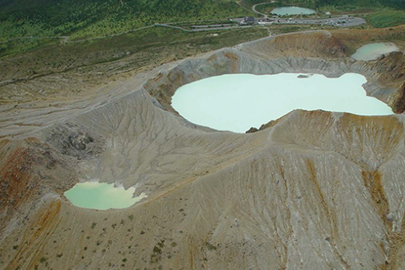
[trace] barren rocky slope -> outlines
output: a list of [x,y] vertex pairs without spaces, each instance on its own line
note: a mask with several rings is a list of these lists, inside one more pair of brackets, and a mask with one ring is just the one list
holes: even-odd
[[[328,32],[311,32],[268,38],[159,67],[152,72],[138,75],[97,96],[56,107],[29,108],[29,103],[21,110],[3,106],[0,118],[0,269],[404,269],[405,259],[404,215],[405,211],[404,116],[364,117],[340,113],[295,111],[268,125],[262,131],[250,134],[220,132],[194,125],[181,118],[170,106],[171,95],[182,84],[213,75],[243,72],[262,74],[285,72],[312,72],[335,77],[350,71],[360,73],[368,77],[367,92],[390,104],[399,112],[403,111],[404,57],[403,53],[393,53],[377,61],[357,62],[347,57],[344,40]],[[148,197],[130,208],[122,210],[95,211],[74,207],[63,197],[63,192],[78,182],[89,179],[137,187],[136,193],[146,192]]]

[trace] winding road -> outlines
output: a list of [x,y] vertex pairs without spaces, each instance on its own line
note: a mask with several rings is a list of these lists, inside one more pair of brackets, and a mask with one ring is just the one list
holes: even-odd
[[256,10],[256,7],[260,5],[269,4],[277,2],[278,1],[273,1],[269,2],[265,2],[256,4],[252,6],[252,11],[257,14],[263,16],[265,18],[269,17],[268,16],[267,14],[260,12]]

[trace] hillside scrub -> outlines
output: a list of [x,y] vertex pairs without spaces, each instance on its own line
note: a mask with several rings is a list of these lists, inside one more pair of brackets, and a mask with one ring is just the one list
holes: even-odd
[[405,23],[405,10],[392,10],[388,11],[387,10],[383,11],[371,14],[366,17],[367,21],[373,26],[379,28],[397,26]]
[[158,0],[124,0],[119,2],[111,0],[96,0],[84,1],[78,0],[34,1],[29,9],[24,4],[18,5],[23,0],[5,1],[0,6],[0,42],[16,37],[70,35],[74,38],[114,34],[135,28],[160,23],[190,20],[221,19],[245,15],[246,11],[235,3],[230,1],[168,0],[164,1]]

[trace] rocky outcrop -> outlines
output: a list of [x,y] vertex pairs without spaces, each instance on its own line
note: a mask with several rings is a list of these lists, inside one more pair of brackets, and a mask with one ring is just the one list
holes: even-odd
[[403,84],[398,92],[398,96],[395,103],[394,108],[396,113],[403,113],[405,110],[405,81],[404,84]]
[[[19,125],[11,125],[12,117],[2,120],[0,151],[0,269],[232,269],[403,269],[405,262],[404,205],[405,181],[404,115],[369,117],[319,111],[307,112],[298,110],[262,126],[261,131],[250,134],[240,134],[217,131],[195,125],[178,116],[170,106],[171,96],[179,86],[198,79],[220,74],[244,72],[259,74],[296,71],[338,76],[346,72],[360,72],[369,79],[366,91],[392,104],[401,104],[402,67],[394,66],[395,75],[383,73],[384,67],[400,65],[401,54],[390,54],[380,61],[358,62],[345,57],[343,42],[324,32],[291,37],[302,41],[306,37],[325,44],[320,49],[327,59],[317,58],[313,47],[302,47],[301,57],[289,55],[290,47],[283,55],[277,56],[277,44],[288,43],[288,37],[266,39],[176,63],[126,82],[117,96],[104,99],[100,97],[84,107],[83,103],[68,106],[52,112],[52,123],[49,108],[37,109],[36,114],[25,119],[20,115]],[[149,197],[128,209],[101,211],[80,209],[71,205],[62,193],[79,181],[92,179],[136,187],[136,195],[145,192]],[[292,41],[293,46],[301,46],[301,42]],[[390,76],[391,84],[382,84]]]
[[99,154],[103,151],[103,146],[104,144],[103,139],[99,136],[93,135],[89,135],[95,133],[90,131],[87,127],[66,123],[66,125],[54,127],[46,136],[47,142],[55,147],[61,154],[66,155],[73,156],[79,159],[90,158]]

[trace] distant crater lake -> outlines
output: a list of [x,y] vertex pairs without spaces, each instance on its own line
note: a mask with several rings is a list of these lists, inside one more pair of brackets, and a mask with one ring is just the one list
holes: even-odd
[[290,7],[282,7],[276,8],[271,11],[272,14],[275,14],[280,16],[291,15],[298,15],[302,14],[305,15],[314,14],[316,13],[315,10],[306,8],[292,6]]
[[172,98],[172,107],[183,117],[193,123],[215,129],[242,133],[253,127],[257,128],[271,120],[275,120],[296,109],[311,110],[322,110],[340,112],[347,112],[359,115],[388,115],[393,113],[390,107],[383,102],[375,98],[367,96],[362,85],[367,82],[366,78],[360,74],[350,73],[345,74],[338,78],[328,78],[323,75],[314,74],[282,73],[274,75],[230,74],[206,78],[183,86],[178,89]]
[[357,60],[361,60],[365,61],[374,60],[381,56],[381,55],[396,51],[399,51],[399,48],[393,43],[370,43],[372,44],[367,44],[362,46],[356,50],[356,51],[351,57]]

